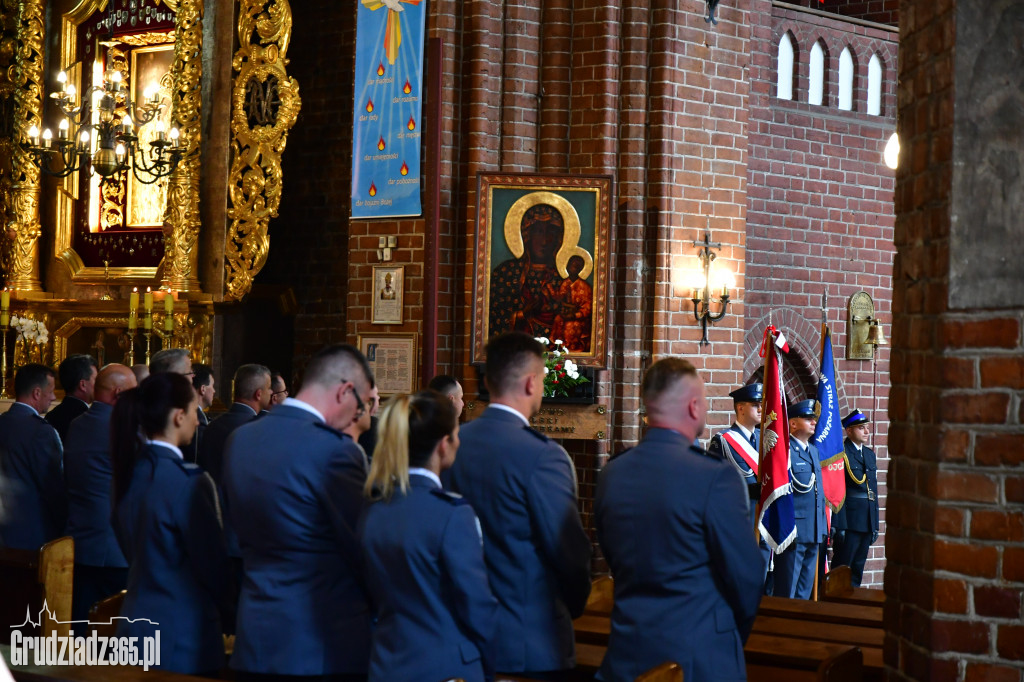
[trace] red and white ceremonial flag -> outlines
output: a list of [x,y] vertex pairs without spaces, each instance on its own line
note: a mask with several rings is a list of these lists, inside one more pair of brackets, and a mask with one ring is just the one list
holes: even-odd
[[761,432],[759,478],[762,485],[757,517],[759,534],[776,554],[786,549],[796,538],[795,518],[790,477],[788,419],[782,381],[781,354],[789,350],[785,337],[771,325],[765,331],[761,354],[764,359],[764,377]]

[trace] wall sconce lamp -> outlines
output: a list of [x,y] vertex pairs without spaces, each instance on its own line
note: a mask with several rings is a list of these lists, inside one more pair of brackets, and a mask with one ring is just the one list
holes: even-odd
[[397,246],[397,236],[380,236],[378,240],[377,256],[379,261],[388,262],[393,259],[393,251]]
[[711,284],[711,266],[717,255],[713,250],[721,249],[721,243],[710,243],[710,232],[705,232],[704,241],[692,241],[693,245],[699,247],[697,255],[702,264],[703,276],[702,286],[696,286],[692,288],[691,299],[693,303],[695,320],[701,325],[702,333],[701,347],[710,345],[707,334],[708,323],[714,323],[722,319],[726,314],[729,301],[729,287],[727,283],[722,283],[719,297],[720,309],[718,313],[711,313],[711,305],[715,301],[714,294],[718,289]]

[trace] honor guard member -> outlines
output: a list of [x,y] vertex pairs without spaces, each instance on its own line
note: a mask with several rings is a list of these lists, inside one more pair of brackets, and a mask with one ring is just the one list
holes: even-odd
[[[113,475],[111,439],[111,419],[114,406],[122,393],[137,386],[135,375],[129,367],[119,364],[109,364],[96,376],[94,400],[88,410],[73,422],[68,432],[68,440],[64,455],[64,466],[69,508],[66,534],[74,538],[74,562],[72,610],[72,621],[85,621],[93,604],[126,588],[128,576],[128,565],[111,525],[111,494]],[[86,636],[84,624],[76,624],[76,635]]]
[[761,403],[763,395],[763,385],[759,383],[751,383],[734,390],[729,394],[734,400],[735,421],[730,428],[715,435],[710,441],[708,448],[710,453],[719,457],[727,457],[739,472],[747,488],[751,515],[751,528],[756,527],[756,513],[760,495],[760,485],[758,480],[759,444],[759,433],[758,428],[761,418]]
[[817,419],[817,400],[810,399],[796,403],[789,410],[790,449],[790,476],[793,492],[793,503],[797,538],[784,552],[775,556],[774,596],[807,599],[811,597],[819,553],[824,551],[824,543],[828,532],[825,507],[826,507],[818,450],[812,441]]
[[469,682],[483,682],[494,677],[493,642],[498,603],[489,588],[479,523],[473,509],[459,496],[442,490],[439,474],[454,462],[459,444],[459,427],[451,401],[433,390],[393,398],[382,412],[380,440],[366,486],[366,495],[374,499],[363,519],[360,534],[365,560],[367,585],[376,613],[370,657],[370,681],[424,680],[439,681],[456,678]]
[[6,413],[0,414],[0,547],[34,550],[63,534],[67,517],[67,501],[62,466],[62,446],[57,431],[41,416],[55,399],[55,378],[52,369],[40,364],[27,364],[17,370],[14,381],[15,401]]
[[544,390],[544,348],[533,337],[521,332],[510,332],[495,337],[487,344],[485,378],[492,400],[482,415],[461,429],[461,446],[451,471],[453,488],[468,500],[479,517],[483,530],[485,558],[491,587],[498,601],[496,669],[500,672],[542,679],[559,679],[559,671],[575,666],[573,619],[582,614],[590,589],[590,542],[582,526],[578,511],[575,467],[563,448],[529,426],[529,419],[539,411]]
[[72,421],[77,417],[85,413],[93,399],[98,370],[95,359],[91,355],[77,354],[67,357],[58,367],[58,377],[65,394],[61,402],[46,414],[45,419],[58,433],[63,444],[67,445],[68,430]]
[[851,570],[851,585],[861,586],[864,567],[870,547],[877,540],[879,525],[879,505],[877,497],[877,465],[875,452],[867,446],[870,435],[869,419],[857,409],[841,421],[847,435],[844,444],[846,479],[846,496],[844,506],[833,518],[833,526],[836,534],[835,565],[848,565]]
[[215,678],[224,664],[222,618],[230,618],[233,609],[227,589],[228,565],[214,481],[199,466],[185,462],[180,448],[192,440],[197,424],[198,399],[190,381],[178,374],[164,372],[151,374],[138,388],[124,392],[116,402],[111,420],[115,532],[129,564],[128,583],[117,631],[118,637],[154,637],[161,632],[160,669]]
[[364,413],[369,398],[371,371],[363,355],[351,345],[339,344],[324,348],[309,360],[299,392],[261,418],[237,428],[228,441],[224,461],[224,489],[231,522],[238,537],[245,569],[237,617],[237,634],[231,664],[239,681],[293,676],[329,677],[334,682],[366,679],[370,643],[370,608],[363,586],[356,526],[363,507],[363,489],[367,474],[361,450],[342,430]]
[[690,362],[673,356],[654,362],[646,374],[640,390],[650,426],[640,444],[610,460],[599,475],[594,507],[597,536],[614,578],[614,598],[608,649],[596,678],[608,682],[627,682],[665,661],[676,661],[683,669],[684,680],[746,680],[743,645],[752,628],[762,591],[765,566],[748,520],[746,491],[732,464],[702,450],[695,442],[704,430],[707,406],[704,382]]

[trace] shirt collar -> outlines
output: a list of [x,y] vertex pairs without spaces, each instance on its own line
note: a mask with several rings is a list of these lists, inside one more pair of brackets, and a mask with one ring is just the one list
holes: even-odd
[[791,439],[799,444],[803,448],[801,449],[807,450],[809,446],[809,441],[805,442],[795,436],[791,435]]
[[165,448],[170,450],[177,455],[178,458],[183,460],[184,459],[182,451],[178,447],[166,442],[162,441],[150,440],[145,440],[146,444],[152,446],[156,446]]
[[490,407],[499,409],[510,413],[520,418],[527,427],[531,426],[530,425],[528,418],[521,413],[517,410],[509,406],[503,404],[495,403],[491,403]]
[[752,434],[752,431],[747,429],[738,422],[734,424],[737,429],[739,429],[746,439],[749,440]]
[[326,423],[326,419],[321,412],[311,405],[296,398],[286,397],[282,404],[300,409],[308,412],[316,416],[321,422]]
[[862,451],[863,446],[862,444],[854,443],[851,439],[851,443],[858,452]]
[[436,484],[439,489],[443,487],[439,477],[432,471],[428,469],[419,467],[412,467],[408,470],[410,475],[419,475],[430,479]]
[[23,402],[17,401],[16,404],[19,404],[32,411],[35,415],[39,416],[40,414],[33,406]]

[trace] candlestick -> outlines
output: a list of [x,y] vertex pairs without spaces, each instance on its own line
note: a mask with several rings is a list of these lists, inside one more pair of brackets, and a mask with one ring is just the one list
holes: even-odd
[[151,312],[153,308],[153,295],[150,287],[148,287],[144,295],[144,308],[147,313]]
[[143,324],[144,330],[152,330],[152,317],[151,313],[147,311],[143,318]]
[[164,330],[168,332],[173,332],[174,328],[173,313],[166,313],[164,320]]
[[167,294],[164,299],[164,309],[166,313],[172,313],[174,308],[174,303],[173,290],[167,292]]

